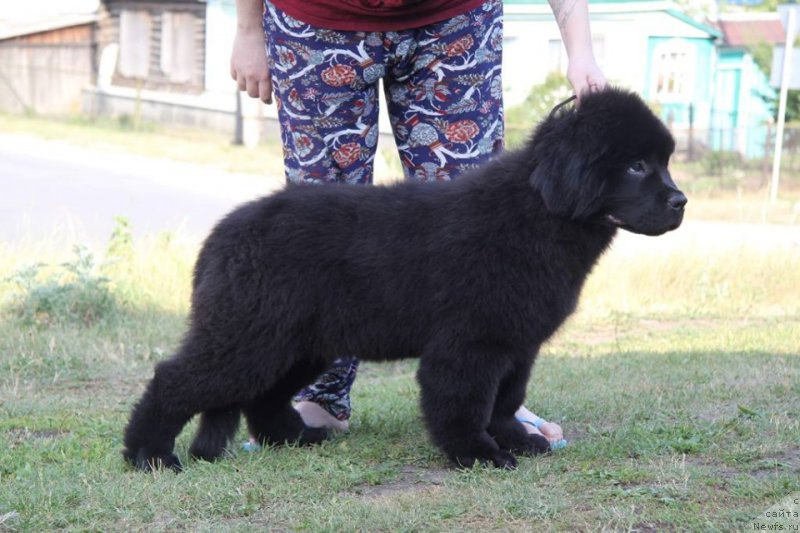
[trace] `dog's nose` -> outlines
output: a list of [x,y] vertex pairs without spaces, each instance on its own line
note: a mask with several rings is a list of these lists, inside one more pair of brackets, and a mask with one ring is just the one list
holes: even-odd
[[669,197],[668,203],[671,208],[675,210],[682,210],[688,201],[687,197],[681,192],[677,192]]

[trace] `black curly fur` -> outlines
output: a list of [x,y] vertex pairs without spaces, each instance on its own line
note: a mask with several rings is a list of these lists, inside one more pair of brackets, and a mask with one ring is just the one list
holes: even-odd
[[377,361],[418,357],[422,412],[433,442],[457,465],[468,467],[477,462],[513,469],[517,463],[514,453],[533,454],[548,450],[546,439],[529,435],[513,415],[523,401],[532,364],[539,349],[573,311],[587,275],[620,226],[639,233],[659,234],[679,226],[686,198],[675,187],[665,167],[675,144],[667,130],[635,94],[612,89],[583,97],[580,107],[559,110],[541,124],[529,143],[450,183],[406,183],[388,187],[295,187],[237,208],[217,225],[205,243],[196,263],[189,330],[175,356],[158,364],[145,393],[135,407],[125,434],[125,456],[136,468],[181,467],[173,452],[174,439],[191,416],[202,412],[201,427],[189,453],[206,461],[221,457],[244,412],[250,431],[266,444],[319,442],[327,432],[306,427],[289,403],[294,393],[314,380],[335,356],[346,354]]

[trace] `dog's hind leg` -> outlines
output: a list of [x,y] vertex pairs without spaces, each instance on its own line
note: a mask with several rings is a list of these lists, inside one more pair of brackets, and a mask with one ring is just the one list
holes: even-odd
[[[198,413],[207,413],[202,422],[200,432],[191,453],[203,458],[212,459],[218,457],[224,448],[224,443],[235,430],[238,417],[224,411],[243,403],[253,397],[253,391],[248,387],[241,387],[241,366],[232,363],[237,359],[204,349],[210,342],[198,336],[188,338],[179,352],[173,357],[158,364],[153,378],[148,385],[144,395],[134,408],[128,425],[125,431],[123,456],[134,466],[145,471],[166,467],[181,470],[179,459],[173,454],[175,438],[191,417]],[[256,376],[251,382],[258,383],[259,374],[254,372]],[[247,360],[242,355],[238,362]]]
[[230,441],[238,430],[241,411],[239,406],[229,406],[224,408],[211,409],[202,413],[198,430],[189,451],[190,456],[200,460],[213,461],[221,457]]
[[176,358],[161,362],[156,366],[155,375],[148,385],[144,395],[135,406],[124,434],[125,447],[123,454],[126,460],[137,468],[147,471],[163,468],[170,468],[177,471],[181,470],[181,463],[173,452],[175,438],[184,426],[197,411],[186,398],[180,396],[181,385],[184,381],[181,360]]
[[277,445],[296,442],[302,445],[319,443],[328,437],[328,430],[324,428],[313,428],[305,425],[299,414],[291,405],[292,397],[305,386],[310,384],[326,368],[320,359],[317,363],[303,361],[296,364],[271,387],[246,404],[243,409],[251,435],[260,443],[266,445]]
[[543,435],[529,434],[521,422],[516,419],[515,413],[524,400],[532,362],[523,362],[514,366],[501,380],[488,430],[501,449],[525,455],[532,455],[544,453],[550,450],[549,442]]
[[504,354],[490,354],[491,345],[484,343],[467,346],[455,346],[451,343],[445,347],[429,347],[422,356],[418,373],[421,390],[421,400],[423,415],[433,442],[445,452],[450,460],[459,466],[469,468],[477,462],[483,464],[492,464],[497,467],[511,469],[517,466],[516,458],[509,451],[501,449],[486,429],[490,422],[495,397],[506,366]]

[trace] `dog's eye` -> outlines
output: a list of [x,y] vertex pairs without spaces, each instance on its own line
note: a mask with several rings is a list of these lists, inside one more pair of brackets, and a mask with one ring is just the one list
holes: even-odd
[[640,160],[632,164],[628,167],[627,172],[631,174],[635,174],[639,175],[647,172],[647,166],[645,162]]

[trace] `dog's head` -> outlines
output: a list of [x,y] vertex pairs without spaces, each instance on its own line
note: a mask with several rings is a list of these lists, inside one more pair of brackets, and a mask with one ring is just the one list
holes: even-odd
[[541,194],[548,209],[560,216],[624,228],[635,233],[658,235],[676,228],[681,224],[687,199],[674,183],[667,168],[675,143],[669,131],[637,95],[620,89],[610,88],[603,91],[584,95],[579,106],[558,110],[545,119],[537,129],[529,147],[535,165],[530,182]]

